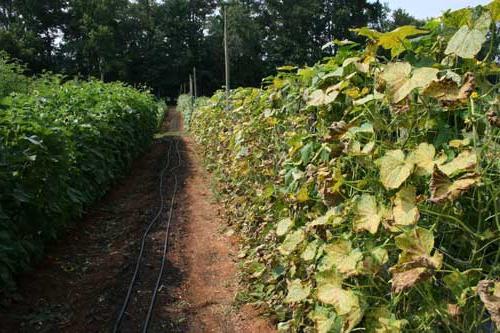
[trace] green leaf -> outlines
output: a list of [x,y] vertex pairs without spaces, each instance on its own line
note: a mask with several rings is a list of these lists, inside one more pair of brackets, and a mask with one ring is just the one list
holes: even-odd
[[455,298],[459,305],[463,305],[466,301],[467,288],[468,289],[476,286],[472,282],[470,276],[465,272],[454,271],[454,272],[448,274],[444,276],[443,281],[448,289],[449,289]]

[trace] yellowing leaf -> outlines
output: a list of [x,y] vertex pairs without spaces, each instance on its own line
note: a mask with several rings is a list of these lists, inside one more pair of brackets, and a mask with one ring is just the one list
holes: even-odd
[[307,224],[307,228],[308,230],[313,228],[314,227],[322,225],[330,225],[335,226],[341,224],[343,221],[343,217],[341,209],[338,207],[333,207],[328,210],[325,214],[313,220],[311,223]]
[[412,287],[419,282],[426,280],[433,275],[434,269],[438,269],[441,267],[443,258],[442,254],[437,252],[431,256],[434,245],[434,237],[432,231],[418,227],[415,228],[400,235],[395,238],[395,242],[397,247],[402,250],[397,264],[389,269],[393,276],[392,281],[392,288],[393,292],[398,293]]
[[500,1],[498,0],[492,0],[488,6],[487,4],[487,8],[490,10],[493,21],[496,22],[500,20]]
[[411,78],[410,82],[412,86],[412,89],[419,88],[424,88],[428,85],[433,81],[437,79],[437,73],[440,71],[436,69],[428,67],[422,67],[413,70],[413,74]]
[[303,230],[299,229],[287,235],[287,236],[279,248],[280,253],[283,255],[288,255],[295,251],[295,250],[300,243],[305,239],[305,234]]
[[409,80],[411,73],[412,68],[410,64],[406,62],[396,62],[394,63],[390,63],[384,67],[384,69],[381,75],[381,79],[386,82],[389,92],[392,96],[392,100],[395,104],[400,101],[410,93],[412,89],[410,83],[409,85]]
[[386,84],[388,92],[391,98],[391,103],[398,103],[411,93],[415,88],[424,88],[437,78],[438,69],[424,67],[413,70],[410,64],[406,62],[396,62],[394,63],[390,63],[384,67],[384,70],[381,75],[381,78]]
[[421,30],[413,26],[405,25],[407,26],[401,26],[390,32],[382,34],[379,38],[379,43],[383,48],[391,50],[391,56],[395,57],[405,50],[405,40],[409,37],[428,33],[427,31]]
[[327,270],[329,271],[317,272],[315,275],[316,284],[318,287],[322,285],[327,285],[327,284],[336,286],[340,287],[341,286],[343,281],[343,277],[337,272],[334,270]]
[[471,142],[470,138],[466,138],[462,140],[457,139],[453,140],[452,139],[449,143],[450,147],[458,148],[465,147],[471,144]]
[[316,256],[317,250],[319,245],[319,241],[318,240],[314,240],[307,245],[306,249],[302,252],[301,257],[306,262],[314,260],[314,259]]
[[443,163],[443,158],[435,160],[435,153],[436,155],[435,147],[431,144],[425,143],[421,143],[415,150],[410,153],[407,160],[416,165],[416,169],[415,171],[417,175],[431,175],[435,164],[439,165]]
[[366,323],[366,328],[368,333],[400,333],[404,327],[408,322],[405,320],[397,320],[394,314],[393,314],[384,306],[380,306],[367,312],[365,319]]
[[426,280],[432,276],[432,272],[426,267],[416,267],[414,268],[404,269],[400,270],[396,269],[391,269],[391,273],[393,274],[392,283],[392,291],[395,293],[399,293],[413,286],[422,281]]
[[419,211],[416,205],[416,188],[412,186],[408,186],[403,188],[396,194],[396,198],[394,200],[393,214],[394,220],[394,226],[407,226],[416,224],[420,216]]
[[471,27],[464,25],[458,30],[450,40],[445,51],[445,55],[454,54],[460,57],[472,59],[480,51],[483,44],[486,40],[486,36],[492,21],[489,12],[484,12],[478,20]]
[[463,84],[459,89],[458,83],[452,78],[448,77],[444,77],[437,81],[432,82],[424,89],[423,94],[437,99],[445,106],[453,106],[457,104],[461,104],[466,103],[471,94],[474,92],[476,86],[475,77],[472,73],[466,73]]
[[368,231],[372,234],[376,233],[381,222],[383,217],[383,212],[377,203],[375,197],[367,194],[363,194],[357,203],[357,207],[356,214],[353,221],[353,227],[356,232],[359,232],[364,230]]
[[363,313],[361,309],[358,296],[351,290],[342,288],[342,278],[334,271],[316,273],[317,294],[318,300],[326,304],[333,305],[337,314],[344,317],[344,326],[342,332],[350,332],[361,320],[363,316]]
[[289,218],[285,218],[285,219],[280,220],[277,225],[276,233],[278,236],[282,236],[288,233],[288,231],[292,228],[294,224],[293,220]]
[[368,257],[367,255],[360,264],[361,264],[360,270],[362,271],[362,274],[375,274],[379,271],[382,266],[388,262],[389,258],[387,250],[381,247],[370,250]]
[[321,271],[331,270],[333,268],[344,276],[348,277],[358,273],[357,267],[363,256],[359,249],[352,250],[351,242],[346,240],[340,240],[331,244],[325,245],[324,250],[325,254],[321,261],[318,269]]
[[286,65],[287,66],[282,66],[277,68],[278,71],[293,71],[297,70],[297,67],[296,66]]
[[380,327],[376,328],[375,333],[398,333],[403,332],[403,330],[404,326],[409,322],[405,320],[398,320],[393,316],[390,317],[392,318],[379,318],[379,326]]
[[395,189],[399,188],[404,181],[409,177],[412,172],[414,167],[414,163],[409,159],[405,158],[404,152],[401,150],[392,150],[387,152],[384,156],[377,161],[380,171],[380,179],[383,185],[388,189]]
[[409,44],[407,38],[413,36],[429,33],[426,31],[418,29],[413,26],[407,25],[399,27],[392,31],[384,33],[379,32],[365,27],[357,29],[351,29],[360,35],[365,36],[377,42],[377,45],[379,45],[386,49],[391,50],[391,56],[395,57],[404,51]]
[[480,178],[477,174],[467,174],[453,181],[444,173],[436,166],[431,178],[430,186],[431,196],[430,201],[436,203],[440,203],[444,202],[448,200],[453,201],[460,197],[461,195],[479,182]]
[[402,250],[405,258],[411,259],[426,256],[432,251],[434,244],[434,237],[432,231],[423,228],[417,227],[400,235],[395,238],[395,243],[398,248]]
[[344,323],[342,332],[348,333],[352,331],[361,321],[363,319],[364,313],[364,312],[359,303],[359,297],[357,306],[354,306],[350,312],[342,318],[344,318]]
[[303,186],[302,186],[296,196],[296,200],[301,203],[305,202],[309,200],[309,191],[307,185],[307,184]]
[[322,303],[333,305],[338,315],[345,315],[357,308],[359,308],[359,300],[352,290],[346,290],[339,286],[328,284],[323,284],[318,287],[318,298]]
[[285,299],[285,303],[296,303],[300,302],[304,300],[309,296],[311,289],[311,288],[310,284],[306,283],[303,284],[300,279],[295,279],[288,284],[288,293]]
[[470,151],[471,150],[467,150],[462,152],[455,158],[451,161],[445,164],[440,166],[439,168],[442,172],[448,176],[458,172],[467,171],[473,170],[476,166],[477,162],[477,157],[475,153]]
[[458,28],[465,24],[468,24],[472,18],[472,12],[471,8],[464,8],[445,13],[442,18],[442,21],[446,26],[459,29]]
[[362,98],[353,101],[353,105],[358,106],[363,105],[370,102],[375,100],[379,100],[383,99],[384,96],[385,95],[378,92],[374,92],[373,94],[369,94]]
[[318,333],[327,333],[340,331],[341,327],[341,318],[336,315],[333,311],[325,307],[317,305],[314,310],[310,312],[308,316],[315,324],[315,328]]
[[308,97],[307,104],[309,106],[322,106],[327,105],[335,101],[335,100],[338,96],[340,92],[339,93],[338,87],[332,86],[333,87],[329,87],[326,91],[321,90],[323,89],[318,89],[312,92],[310,96]]

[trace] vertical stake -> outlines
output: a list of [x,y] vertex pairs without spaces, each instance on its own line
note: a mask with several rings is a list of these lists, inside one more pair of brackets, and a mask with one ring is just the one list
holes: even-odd
[[198,96],[197,86],[197,82],[196,67],[194,67],[193,70],[194,89],[194,97],[197,98]]
[[229,97],[230,85],[230,74],[229,59],[228,42],[227,11],[227,5],[225,5],[224,8],[224,43],[225,65],[225,75],[226,93],[227,97]]

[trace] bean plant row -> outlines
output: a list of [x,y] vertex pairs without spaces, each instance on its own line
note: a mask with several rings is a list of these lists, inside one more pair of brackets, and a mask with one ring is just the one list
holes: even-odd
[[149,92],[142,92],[119,83],[106,84],[98,81],[68,80],[62,77],[48,74],[35,78],[25,76],[23,67],[2,55],[0,59],[0,290],[12,290],[15,286],[14,279],[16,274],[30,268],[36,260],[42,256],[44,247],[47,242],[55,239],[69,223],[79,217],[87,206],[102,196],[130,165],[131,161],[148,146],[163,114],[163,108]]

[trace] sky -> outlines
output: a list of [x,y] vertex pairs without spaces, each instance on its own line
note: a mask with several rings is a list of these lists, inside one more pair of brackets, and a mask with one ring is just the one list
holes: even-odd
[[391,9],[403,8],[411,15],[419,19],[440,16],[442,12],[446,11],[448,9],[459,9],[465,7],[489,4],[493,0],[380,0],[381,3],[388,3]]

